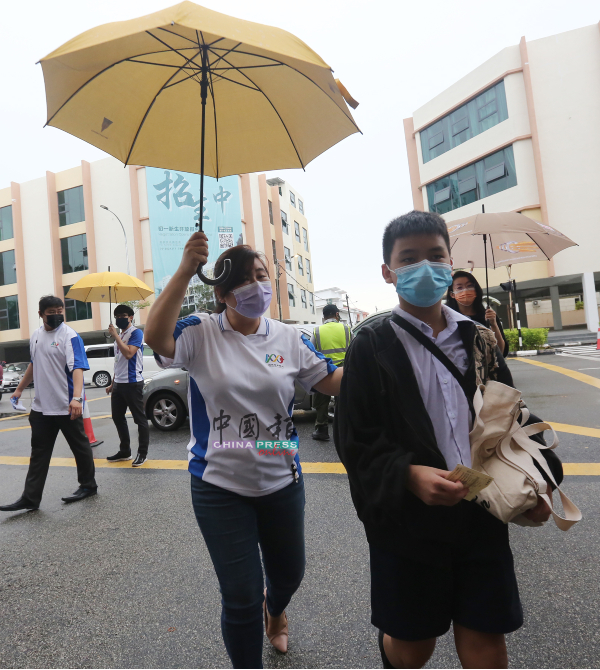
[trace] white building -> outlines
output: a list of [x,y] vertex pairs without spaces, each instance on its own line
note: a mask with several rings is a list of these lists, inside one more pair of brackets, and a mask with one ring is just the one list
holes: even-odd
[[[598,326],[596,291],[600,288],[600,142],[600,32],[598,24],[528,42],[523,37],[518,45],[507,47],[415,111],[404,123],[414,209],[439,212],[449,222],[480,212],[483,204],[486,212],[518,212],[561,231],[580,245],[558,253],[552,260],[512,265],[512,276],[519,282],[522,321],[531,326],[551,325],[556,331],[566,326],[583,326],[595,332]],[[506,268],[490,272],[490,293],[506,303],[506,296],[497,285],[507,280]],[[583,294],[585,310],[575,308],[575,299]],[[542,312],[542,302],[550,302],[552,318]],[[485,273],[475,270],[480,282]]]
[[342,323],[348,324],[349,317],[348,310],[348,303],[350,306],[350,316],[353,326],[360,322],[368,316],[368,313],[352,305],[352,303],[346,301],[346,291],[337,287],[326,288],[315,292],[315,300],[318,324],[322,323],[324,306],[328,304],[335,304],[339,309]]

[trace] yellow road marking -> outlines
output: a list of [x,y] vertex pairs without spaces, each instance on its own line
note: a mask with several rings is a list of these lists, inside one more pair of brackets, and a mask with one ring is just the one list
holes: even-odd
[[576,380],[590,385],[600,389],[600,380],[592,376],[583,373],[558,366],[522,358],[517,358],[518,361],[541,367],[572,378]]
[[[346,474],[346,470],[341,463],[321,462],[304,462],[301,467],[304,474]],[[564,463],[563,466],[565,475],[600,476],[600,463]],[[188,470],[188,460],[149,460],[137,469],[182,470]],[[132,468],[131,461],[124,461],[111,463],[103,459],[95,459],[95,468]],[[0,465],[29,465],[29,457],[10,456],[0,456]],[[50,466],[67,467],[76,467],[75,458],[51,458]]]
[[556,431],[561,432],[591,437],[600,438],[600,429],[565,424],[553,422],[548,422]]

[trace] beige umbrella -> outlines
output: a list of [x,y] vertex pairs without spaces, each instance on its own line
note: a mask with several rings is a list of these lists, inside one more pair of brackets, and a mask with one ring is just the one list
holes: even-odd
[[451,253],[455,267],[474,268],[496,268],[517,263],[549,260],[560,251],[578,245],[556,229],[515,212],[504,213],[480,213],[470,217],[447,223],[451,246]]
[[454,267],[473,268],[486,268],[486,295],[489,295],[488,268],[496,268],[524,262],[549,260],[560,251],[577,244],[552,227],[515,212],[495,213],[482,213],[447,223],[451,246],[451,251]]

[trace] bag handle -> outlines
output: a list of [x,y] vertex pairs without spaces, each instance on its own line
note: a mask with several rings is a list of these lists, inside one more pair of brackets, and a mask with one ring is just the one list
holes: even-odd
[[[540,493],[538,490],[538,495],[548,504],[557,527],[561,530],[566,531],[575,524],[582,519],[582,514],[578,507],[571,500],[559,487],[555,479],[544,458],[539,458],[535,451],[539,452],[540,446],[536,444],[530,444],[530,439],[528,435],[522,436],[526,439],[520,439],[519,430],[513,437],[517,442],[543,469],[548,476],[550,480],[555,486],[555,492],[558,491],[564,511],[564,517],[555,511],[552,499],[547,493]],[[555,438],[551,447],[544,448],[555,448],[557,440],[556,434],[549,424],[540,423],[526,428],[543,427],[543,430],[552,430]],[[528,432],[523,428],[524,433]]]
[[465,377],[443,351],[435,344],[428,337],[412,324],[402,317],[394,313],[390,320],[403,329],[421,344],[446,367],[448,371],[452,374],[459,384],[467,399],[473,420],[477,414],[473,406],[472,394],[469,388]]

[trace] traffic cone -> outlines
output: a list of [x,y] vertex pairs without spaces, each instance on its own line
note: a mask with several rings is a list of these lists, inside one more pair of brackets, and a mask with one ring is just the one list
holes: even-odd
[[600,350],[600,327],[598,328],[597,343],[597,350]]
[[83,421],[84,425],[84,429],[90,443],[90,447],[96,447],[103,443],[103,441],[97,441],[94,434],[93,429],[89,408],[86,397],[84,395]]

